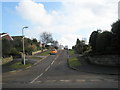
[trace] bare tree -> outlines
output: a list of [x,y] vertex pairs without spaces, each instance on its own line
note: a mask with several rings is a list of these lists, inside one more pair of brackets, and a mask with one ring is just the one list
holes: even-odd
[[44,33],[41,33],[40,37],[42,44],[43,42],[46,46],[48,43],[52,43],[53,41],[52,34],[47,32],[43,32]]

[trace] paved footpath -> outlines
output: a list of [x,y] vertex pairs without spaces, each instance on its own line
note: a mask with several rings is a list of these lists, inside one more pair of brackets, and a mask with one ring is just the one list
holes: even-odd
[[87,72],[91,73],[102,74],[115,75],[119,75],[120,73],[119,67],[116,67],[104,66],[92,64],[87,60],[83,57],[81,56],[83,55],[77,55],[77,54],[71,57],[79,57],[77,58],[81,61],[80,62],[82,65],[78,67],[70,67],[79,71]]

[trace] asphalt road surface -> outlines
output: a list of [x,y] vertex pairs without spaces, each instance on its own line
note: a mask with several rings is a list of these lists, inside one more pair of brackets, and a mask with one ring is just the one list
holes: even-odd
[[3,73],[2,79],[3,79],[2,87],[5,88],[118,88],[118,76],[116,75],[107,75],[99,74],[87,73],[74,70],[70,69],[67,65],[67,51],[65,50],[60,50],[57,55],[51,55],[46,58],[43,60],[42,60],[36,65],[26,70],[21,71],[19,72],[15,72]]

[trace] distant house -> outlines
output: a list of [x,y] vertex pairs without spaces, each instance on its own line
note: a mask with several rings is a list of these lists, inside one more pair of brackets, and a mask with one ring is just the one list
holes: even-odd
[[13,39],[21,39],[22,41],[23,36],[12,36]]
[[13,38],[7,33],[0,33],[0,38],[9,40],[13,40]]

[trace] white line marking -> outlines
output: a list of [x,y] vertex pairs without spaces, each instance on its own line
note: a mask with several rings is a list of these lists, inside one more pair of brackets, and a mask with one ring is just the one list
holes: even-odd
[[97,79],[95,80],[89,80],[93,82],[100,81],[102,81]]
[[56,60],[57,59],[59,55],[57,55],[55,59]]
[[54,62],[56,61],[52,61],[51,66]]
[[70,82],[72,80],[59,80],[62,82]]
[[[48,66],[43,73],[42,73],[38,76],[32,81],[29,83],[33,83],[46,72],[50,67],[51,66]],[[52,65],[58,57],[60,55],[57,55],[53,62],[50,64]],[[41,61],[43,60],[42,58]],[[45,59],[45,58],[44,57],[44,59]]]
[[80,80],[75,80],[78,82],[83,82],[87,81],[82,79]]
[[36,81],[37,83],[41,83],[43,81]]
[[53,82],[56,82],[56,80],[48,80],[45,82],[51,82],[49,83]]
[[41,59],[37,62],[34,64],[32,65],[36,65],[40,62],[47,58],[49,55],[45,56],[45,57]]
[[49,71],[47,70],[51,67],[49,66],[45,69],[45,71]]
[[37,79],[43,75],[43,73],[40,74],[40,75],[36,77],[33,81],[29,82],[31,83],[35,82]]

